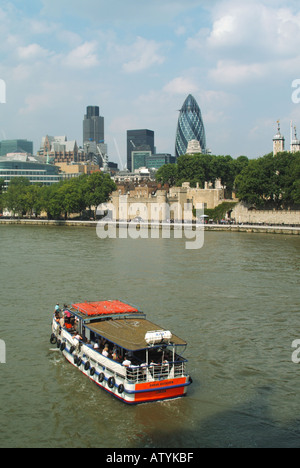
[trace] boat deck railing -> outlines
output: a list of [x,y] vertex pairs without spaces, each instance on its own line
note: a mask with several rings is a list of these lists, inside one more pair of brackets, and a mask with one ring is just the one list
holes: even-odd
[[140,383],[149,381],[164,380],[181,376],[185,376],[186,374],[185,362],[167,362],[169,363],[158,364],[146,366],[131,366],[126,369],[126,377],[128,382],[135,383]]
[[79,352],[95,362],[95,365],[99,365],[106,369],[111,375],[116,375],[130,383],[142,383],[154,381],[158,381],[176,378],[186,376],[186,360],[168,361],[160,363],[156,363],[137,365],[132,365],[128,367],[122,366],[122,364],[111,360],[99,353],[99,351],[94,350],[91,345],[85,344],[80,340],[74,340],[72,335],[57,324],[57,326],[61,333],[61,338],[71,346],[75,345]]

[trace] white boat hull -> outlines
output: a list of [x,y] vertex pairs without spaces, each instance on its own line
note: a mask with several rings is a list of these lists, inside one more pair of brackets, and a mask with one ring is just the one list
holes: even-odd
[[182,397],[186,395],[187,389],[191,382],[190,378],[178,369],[160,369],[161,373],[158,376],[157,369],[153,372],[150,368],[144,369],[129,369],[95,351],[91,346],[81,343],[76,339],[66,330],[61,328],[57,322],[53,319],[51,343],[56,345],[68,362],[69,362],[79,370],[98,386],[111,394],[120,400],[128,404],[136,404],[167,399]]

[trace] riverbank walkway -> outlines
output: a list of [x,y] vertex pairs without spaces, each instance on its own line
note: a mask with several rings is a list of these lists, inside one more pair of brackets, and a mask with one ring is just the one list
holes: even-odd
[[[106,221],[102,223],[118,227],[126,228],[135,224],[140,227],[137,229],[168,229],[172,230],[181,229],[191,225],[193,229],[203,229],[207,231],[244,232],[295,235],[300,235],[300,226],[273,225],[247,224],[204,224],[164,223],[155,223],[148,222],[134,223],[111,221],[108,224]],[[32,225],[77,227],[91,227],[96,229],[97,225],[102,221],[59,220],[35,219],[20,219],[22,218],[6,219],[1,218],[0,221],[0,225],[19,225],[28,226]]]

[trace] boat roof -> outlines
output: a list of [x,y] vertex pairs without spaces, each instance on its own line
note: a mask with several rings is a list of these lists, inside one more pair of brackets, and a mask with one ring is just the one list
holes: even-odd
[[[136,317],[138,318],[125,318],[121,320],[116,320],[112,319],[103,321],[89,323],[85,325],[88,329],[115,344],[129,351],[136,351],[149,348],[148,344],[145,340],[145,333],[156,330],[165,330],[144,318]],[[187,344],[184,340],[172,334],[171,344],[176,345],[186,346]]]
[[129,304],[119,300],[104,300],[106,301],[87,302],[72,304],[72,308],[76,310],[80,314],[84,316],[91,317],[107,315],[132,314],[130,313],[140,313],[139,309]]

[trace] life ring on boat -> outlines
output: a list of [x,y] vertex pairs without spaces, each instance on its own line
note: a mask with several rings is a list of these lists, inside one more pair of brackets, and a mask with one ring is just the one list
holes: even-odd
[[78,356],[77,363],[77,365],[79,368],[82,363],[82,359],[79,357]]
[[53,333],[50,338],[50,343],[52,344],[56,344],[57,343],[57,339],[55,335]]
[[77,364],[78,357],[76,354],[74,357],[74,364]]
[[105,378],[104,373],[100,373],[98,379],[98,380],[100,383],[103,382],[104,378]]
[[95,373],[95,369],[93,366],[90,370],[90,374],[92,377]]
[[66,343],[62,342],[64,343],[61,343],[60,348],[61,351],[64,351],[66,347]]
[[84,367],[86,371],[90,368],[90,364],[89,361],[87,361]]
[[75,346],[71,346],[70,351],[69,350],[70,354],[74,354],[73,353],[75,350]]
[[115,381],[114,377],[110,377],[108,380],[108,384],[109,388],[113,388],[115,385]]
[[124,385],[122,384],[121,383],[118,387],[118,391],[120,394],[124,392]]

